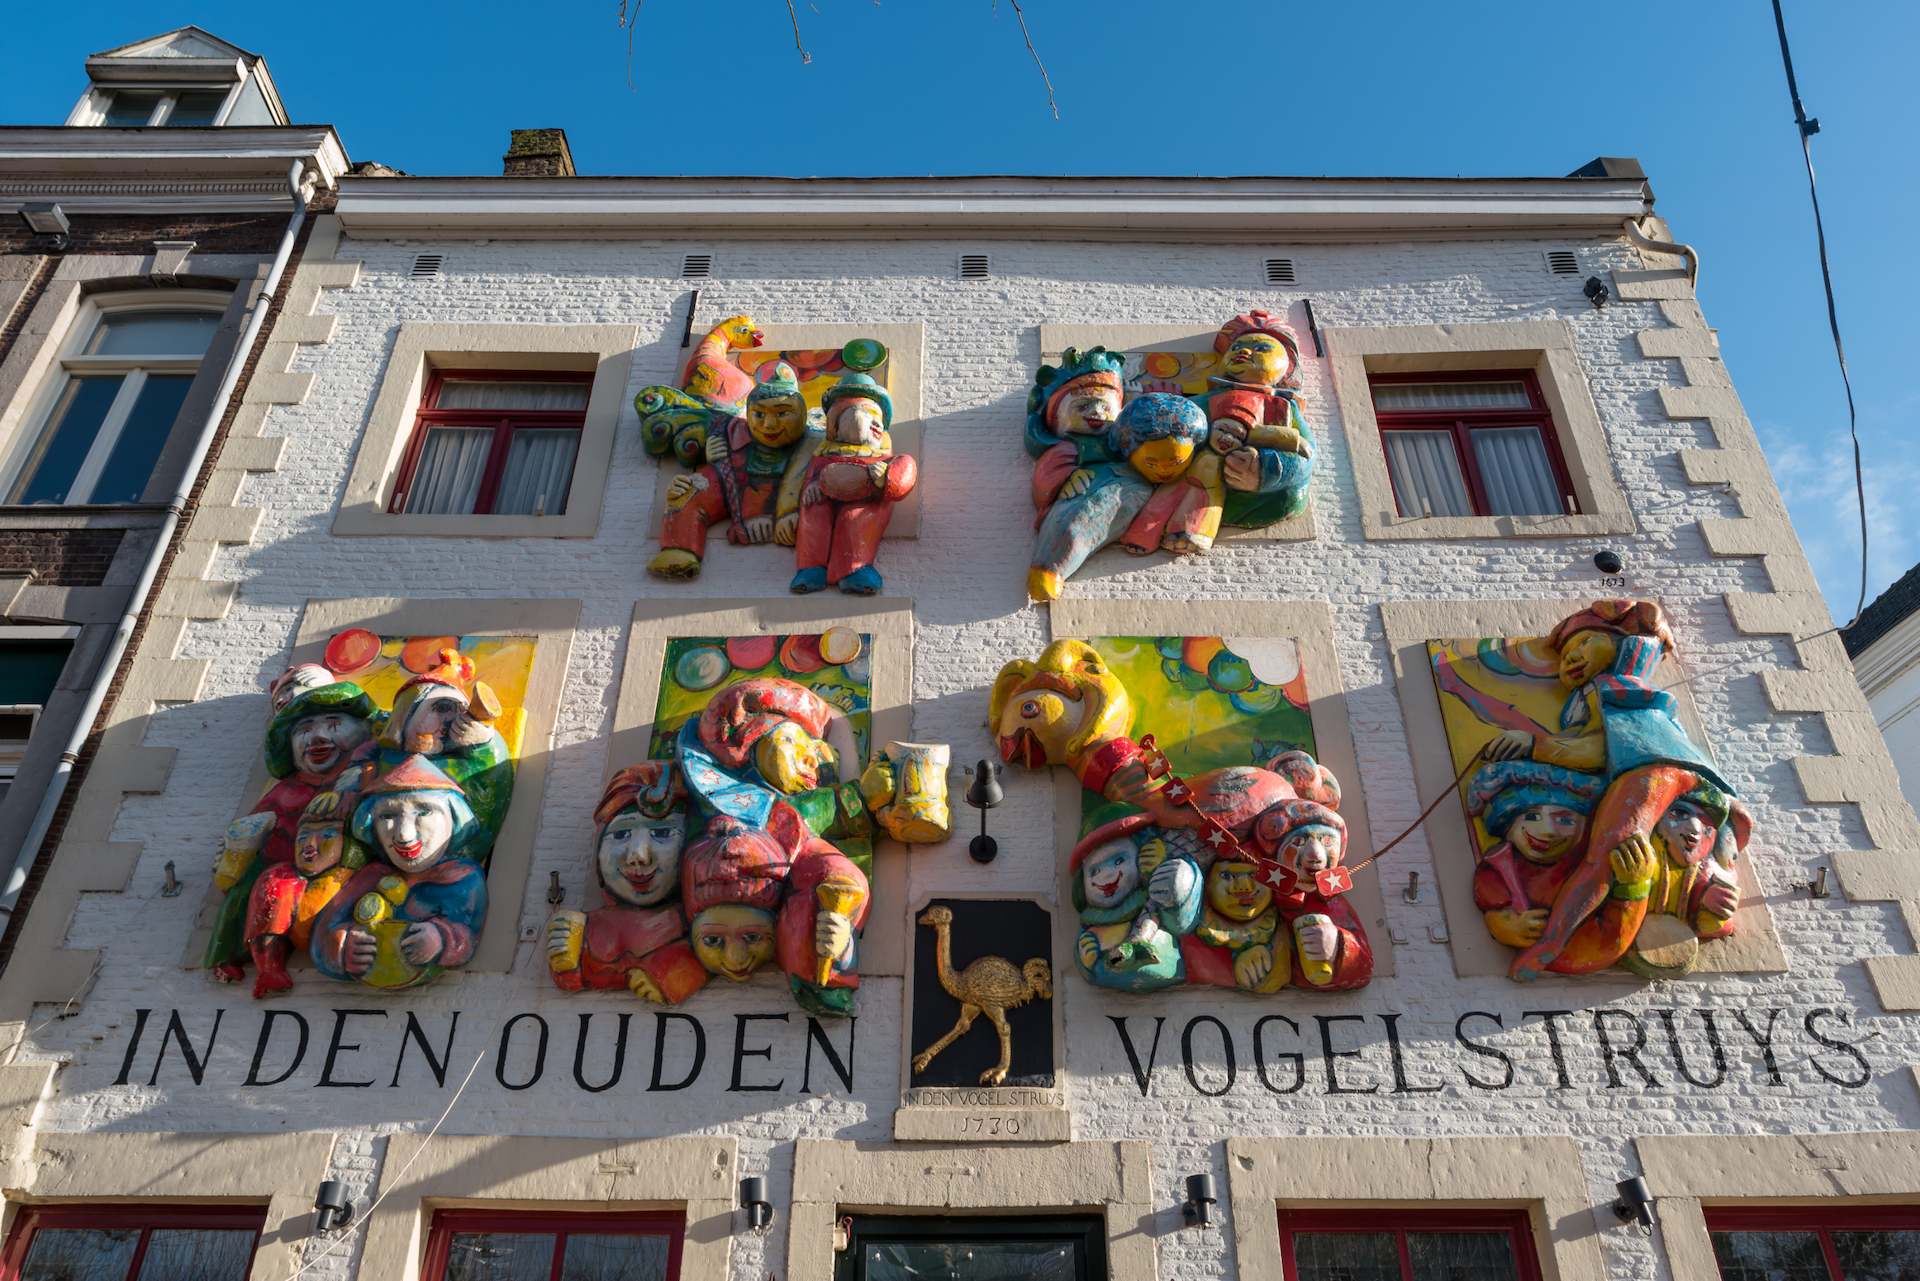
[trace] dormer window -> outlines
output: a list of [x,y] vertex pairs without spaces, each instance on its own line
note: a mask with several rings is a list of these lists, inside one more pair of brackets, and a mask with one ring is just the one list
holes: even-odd
[[86,63],[91,85],[68,118],[67,125],[116,128],[283,126],[289,123],[263,59],[195,27],[188,27],[91,56]]

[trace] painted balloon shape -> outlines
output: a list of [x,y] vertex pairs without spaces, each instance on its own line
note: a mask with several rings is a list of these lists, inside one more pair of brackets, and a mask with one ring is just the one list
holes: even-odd
[[725,653],[717,647],[699,647],[688,651],[682,655],[675,668],[675,681],[685,689],[697,692],[715,687],[727,676],[731,668]]
[[380,655],[382,644],[379,637],[367,629],[353,628],[339,633],[332,637],[325,650],[325,665],[338,675],[344,676],[356,673],[371,665]]
[[755,672],[773,663],[777,655],[779,642],[777,637],[767,636],[731,638],[726,642],[726,655],[734,668],[747,672]]
[[862,649],[861,635],[848,627],[833,627],[820,636],[819,652],[826,663],[836,665],[844,664],[858,658]]

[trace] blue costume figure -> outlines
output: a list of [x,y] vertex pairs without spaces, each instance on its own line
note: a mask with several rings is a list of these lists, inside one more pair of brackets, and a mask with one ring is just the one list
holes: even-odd
[[1130,992],[1151,992],[1185,983],[1186,973],[1180,938],[1195,929],[1203,908],[1203,879],[1193,834],[1152,827],[1150,814],[1134,814],[1104,825],[1080,841],[1071,855],[1072,896],[1082,924],[1075,955],[1083,976],[1093,984]]
[[503,710],[491,688],[476,678],[476,663],[455,648],[441,649],[437,664],[407,681],[395,694],[393,707],[378,735],[375,768],[390,771],[415,754],[427,757],[459,787],[482,833],[466,852],[484,867],[510,807],[516,767],[503,736],[493,723]]
[[1189,399],[1167,393],[1146,393],[1128,404],[1106,433],[1105,461],[1084,462],[1069,475],[1041,522],[1029,579],[1029,594],[1036,600],[1056,599],[1063,584],[1094,551],[1124,538],[1130,551],[1146,552],[1160,545],[1157,529],[1149,538],[1128,532],[1158,486],[1183,475],[1208,431],[1205,413]]
[[353,817],[353,835],[378,849],[380,859],[361,868],[316,920],[309,949],[317,969],[335,979],[354,979],[376,987],[402,987],[431,981],[447,968],[470,960],[485,920],[488,898],[484,871],[466,853],[485,835],[458,784],[424,755],[407,758],[364,790]]

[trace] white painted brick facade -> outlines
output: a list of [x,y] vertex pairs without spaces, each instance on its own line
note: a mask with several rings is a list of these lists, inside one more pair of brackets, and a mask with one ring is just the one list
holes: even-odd
[[[1384,859],[1388,925],[1413,937],[1395,951],[1398,974],[1357,993],[1246,998],[1213,990],[1131,999],[1061,976],[1075,1137],[1151,1142],[1162,1278],[1233,1276],[1226,1136],[1576,1136],[1612,1276],[1666,1279],[1665,1254],[1607,1212],[1615,1181],[1636,1172],[1636,1134],[1823,1133],[1920,1127],[1914,1020],[1884,1013],[1859,960],[1913,950],[1894,904],[1812,900],[1791,888],[1837,850],[1869,846],[1853,805],[1807,806],[1788,761],[1835,752],[1820,716],[1771,712],[1758,673],[1799,664],[1787,640],[1738,634],[1722,596],[1773,590],[1759,558],[1710,558],[1697,521],[1741,515],[1736,498],[1688,483],[1676,451],[1717,447],[1707,422],[1667,419],[1658,390],[1687,385],[1678,360],[1644,359],[1633,335],[1671,325],[1657,302],[1620,300],[1597,312],[1579,294],[1584,274],[1641,267],[1623,241],[1583,243],[1581,278],[1549,276],[1537,240],[1297,246],[1298,289],[1259,287],[1260,247],[995,242],[991,281],[955,281],[956,242],[723,242],[700,305],[703,323],[744,312],[765,323],[923,321],[927,327],[922,534],[883,547],[886,594],[915,602],[914,737],[951,743],[956,763],[993,754],[984,723],[988,685],[1007,658],[1036,655],[1048,639],[1046,611],[1024,603],[1030,466],[1019,433],[1042,322],[1216,324],[1238,311],[1286,303],[1309,355],[1303,405],[1319,436],[1314,542],[1233,542],[1180,562],[1103,553],[1068,589],[1098,597],[1312,599],[1331,603],[1361,776],[1357,779],[1377,841],[1399,833],[1420,812],[1378,602],[1396,600],[1599,596],[1593,552],[1620,547],[1635,594],[1656,597],[1669,611],[1718,760],[1755,812],[1754,863],[1792,972],[1647,984],[1611,976],[1533,984],[1455,978],[1445,945],[1426,941],[1441,909],[1400,901],[1409,872],[1434,878],[1423,834]],[[710,986],[688,1004],[709,1035],[705,1071],[688,1091],[650,1093],[654,1013],[612,993],[570,997],[553,989],[537,945],[523,942],[510,975],[451,974],[429,989],[389,996],[301,975],[296,995],[267,1005],[181,966],[217,832],[232,814],[258,750],[267,679],[282,667],[307,597],[555,596],[583,600],[522,920],[496,908],[490,932],[543,924],[550,870],[579,902],[630,614],[637,597],[785,597],[791,553],[713,543],[700,581],[672,586],[645,574],[656,472],[626,408],[598,537],[590,540],[337,539],[328,531],[399,322],[638,323],[641,339],[628,390],[674,380],[686,298],[679,242],[347,241],[337,255],[364,263],[358,286],[322,292],[317,311],[340,317],[331,344],[301,347],[290,369],[316,376],[305,404],[275,406],[262,430],[290,440],[278,470],[249,476],[237,502],[266,511],[252,544],[223,546],[207,577],[240,584],[229,614],[190,626],[176,656],[210,662],[198,702],[160,708],[145,743],[179,751],[164,794],[127,797],[112,838],[145,843],[127,892],[82,895],[66,945],[102,952],[100,975],[69,1019],[42,1005],[21,1058],[66,1058],[42,1130],[340,1132],[333,1169],[364,1208],[390,1132],[430,1129],[504,1017],[538,1011],[553,1032],[543,1079],[522,1092],[501,1088],[490,1055],[444,1123],[445,1133],[624,1137],[730,1133],[741,1140],[740,1174],[764,1173],[784,1211],[796,1137],[890,1140],[903,1012],[901,979],[873,977],[862,987],[851,1093],[814,1056],[812,1094],[799,1094],[805,1020],[750,1025],[750,1044],[773,1043],[772,1060],[746,1059],[747,1082],[785,1080],[777,1093],[729,1093],[735,1014],[793,1010],[777,976]],[[1313,360],[1298,299],[1310,296],[1324,327],[1556,319],[1569,323],[1642,533],[1608,538],[1371,542],[1363,540],[1326,361]],[[954,890],[1054,891],[1052,787],[1042,775],[1009,770],[997,863],[977,869],[959,841],[912,856],[911,896]],[[263,1008],[301,1011],[314,1039],[295,1078],[275,1088],[244,1087]],[[1215,1015],[1233,1032],[1238,1078],[1221,1098],[1197,1092],[1181,1066],[1181,1031],[1195,1015]],[[1590,1009],[1637,1013],[1657,1086],[1606,1086]],[[623,1082],[601,1094],[572,1083],[577,1014],[596,1013],[586,1078],[605,1079],[615,1014],[634,1014]],[[1725,1084],[1709,1090],[1680,1082],[1656,1009],[1675,1009],[1694,1075],[1711,1075],[1698,1011],[1712,1011],[1727,1058]],[[156,1086],[146,1085],[167,1012],[177,1008],[197,1049],[225,1009],[205,1086],[195,1087],[173,1045]],[[438,1046],[454,1009],[461,1018],[444,1089],[411,1046],[400,1085],[389,1085],[408,1010]],[[1857,1090],[1829,1082],[1855,1065],[1809,1039],[1803,1020],[1821,1006],[1852,1016],[1826,1034],[1861,1044],[1873,1078]],[[765,1237],[742,1231],[734,1247],[735,1278],[784,1273],[786,1214]],[[1471,1088],[1499,1066],[1456,1045],[1453,1021],[1471,1009],[1502,1015],[1469,1030],[1515,1059],[1511,1089]],[[1179,1231],[1185,1176],[1211,1170],[1222,1191],[1219,1230]],[[1142,1099],[1108,1015],[1124,1015],[1144,1056],[1157,1014],[1167,1017],[1149,1098]],[[353,1020],[336,1074],[367,1088],[317,1088],[335,1007],[389,1012]],[[1330,1096],[1314,1016],[1353,1014],[1366,1021],[1333,1024],[1343,1079],[1378,1092]],[[1268,1071],[1282,1087],[1304,1053],[1305,1087],[1276,1095],[1258,1079],[1251,1030],[1271,1012],[1302,1025],[1267,1024]],[[1439,1092],[1394,1094],[1381,1014],[1396,1013],[1413,1083]],[[1576,1010],[1561,1023],[1573,1088],[1559,1090],[1541,1021],[1524,1010]],[[1210,1092],[1227,1081],[1217,1036],[1196,1029],[1194,1079]],[[1778,1086],[1735,1011],[1762,1022],[1777,1007]],[[128,1085],[114,1085],[137,1007],[155,1010]],[[314,1246],[310,1278],[348,1278],[358,1260]],[[420,251],[447,255],[439,278],[406,278]],[[169,858],[189,885],[179,899],[156,897]],[[528,1072],[530,1039],[515,1039],[509,1080]]]

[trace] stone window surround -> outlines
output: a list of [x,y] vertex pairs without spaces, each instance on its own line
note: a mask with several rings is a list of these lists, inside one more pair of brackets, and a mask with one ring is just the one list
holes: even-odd
[[[1212,636],[1287,637],[1297,641],[1307,681],[1318,760],[1332,770],[1342,786],[1341,814],[1347,826],[1350,851],[1374,849],[1334,635],[1332,607],[1320,601],[1168,600],[1098,599],[1074,596],[1060,598],[1050,605],[1051,639],[1109,636]],[[1359,873],[1350,892],[1351,904],[1365,928],[1375,962],[1374,979],[1395,975],[1394,945],[1385,926],[1376,924],[1386,917],[1378,862]],[[1060,902],[1072,903],[1065,856],[1079,840],[1081,784],[1071,770],[1056,766],[1054,773],[1055,836],[1062,879],[1056,889]],[[1070,912],[1055,911],[1056,955],[1072,958],[1079,925]]]
[[[888,351],[887,388],[894,410],[889,433],[895,452],[911,455],[921,467],[914,489],[894,507],[884,538],[918,538],[925,476],[923,400],[926,325],[919,322],[906,323],[758,324],[763,337],[762,351],[834,350],[857,338],[873,338],[884,344]],[[675,477],[692,474],[672,456],[659,458],[650,529],[652,538],[658,542],[666,506],[666,489]],[[671,369],[658,385],[678,386],[681,372],[693,348],[671,347]],[[709,527],[709,538],[723,537],[731,521],[718,521]]]
[[[1373,540],[1415,540],[1506,537],[1564,537],[1637,532],[1634,517],[1613,465],[1606,434],[1580,364],[1571,328],[1562,320],[1323,329],[1356,489],[1364,537]],[[1581,514],[1541,516],[1401,517],[1397,508],[1371,394],[1368,374],[1515,368],[1533,370],[1546,400]]]
[[[1121,353],[1148,351],[1187,352],[1213,352],[1219,326],[1198,326],[1190,324],[1043,324],[1038,327],[1042,361],[1057,361],[1069,346],[1084,351],[1097,345]],[[1216,542],[1250,541],[1303,542],[1317,538],[1314,508],[1310,497],[1306,509],[1269,527],[1253,529],[1222,525]],[[1142,559],[1112,547],[1105,552],[1125,556],[1128,564]],[[1309,352],[1302,352],[1302,367],[1313,358]],[[1153,553],[1162,560],[1170,558],[1168,553]]]
[[[788,1233],[787,1276],[828,1278],[834,1271],[834,1233],[838,1218],[851,1213],[1004,1216],[1103,1213],[1106,1223],[1110,1276],[1149,1279],[1157,1275],[1155,1211],[1150,1146],[1144,1141],[1089,1141],[1035,1145],[902,1145],[803,1138],[796,1141]],[[1241,1269],[1241,1276],[1279,1275],[1277,1245],[1270,1274]]]
[[325,1131],[277,1134],[95,1132],[91,1133],[38,1133],[32,1157],[33,1180],[25,1192],[8,1194],[0,1236],[10,1232],[22,1204],[155,1203],[156,1208],[197,1204],[264,1204],[266,1217],[249,1274],[250,1281],[282,1281],[296,1271],[311,1237],[310,1217],[316,1187],[327,1177],[336,1135]]
[[11,486],[61,387],[61,358],[78,334],[88,332],[101,312],[126,306],[151,307],[180,303],[219,307],[221,324],[199,361],[198,372],[174,424],[142,502],[162,505],[176,486],[193,440],[210,409],[261,281],[254,278],[262,260],[242,255],[214,255],[191,258],[192,275],[184,274],[189,254],[175,248],[156,255],[90,255],[64,258],[25,319],[15,344],[0,367],[0,484]]
[[412,1281],[419,1276],[434,1211],[447,1208],[554,1211],[681,1210],[687,1215],[679,1281],[728,1281],[735,1222],[738,1138],[729,1136],[612,1140],[577,1138],[396,1134],[390,1139],[382,1167],[378,1207],[368,1213],[358,1276],[365,1281]]
[[[578,599],[373,599],[310,599],[306,604],[288,664],[319,663],[328,638],[346,628],[363,627],[379,635],[533,636],[538,639],[523,706],[527,714],[512,801],[487,869],[488,920],[471,959],[459,970],[482,973],[506,973],[513,965],[552,749],[552,739],[580,608]],[[190,939],[183,967],[198,968],[203,960],[214,908],[208,908]],[[247,789],[234,813],[247,814],[272,781],[256,756]],[[302,970],[310,965],[303,953],[293,959]]]
[[[1226,1159],[1238,1275],[1245,1278],[1282,1276],[1279,1209],[1352,1209],[1373,1207],[1419,1210],[1518,1208],[1528,1211],[1543,1281],[1603,1281],[1608,1276],[1578,1142],[1567,1136],[1531,1136],[1508,1138],[1227,1138]],[[1675,1276],[1710,1277],[1718,1272],[1678,1269]]]
[[[596,536],[638,330],[635,325],[593,325],[407,322],[399,324],[392,352],[382,371],[370,414],[332,530],[335,536],[532,538],[588,538]],[[435,515],[388,512],[430,372],[436,369],[554,370],[590,371],[594,374],[565,513],[545,515]]]
[[[1544,600],[1383,602],[1380,606],[1419,796],[1423,807],[1450,785],[1455,772],[1425,644],[1432,639],[1544,636],[1561,620],[1593,599],[1589,597]],[[1473,898],[1472,877],[1476,859],[1457,800],[1439,806],[1425,828],[1451,941],[1450,949],[1456,974],[1461,977],[1506,976],[1515,952],[1491,937]],[[1735,936],[1704,942],[1696,973],[1785,973],[1789,969],[1749,855],[1735,864],[1741,892]],[[1660,684],[1677,698],[1681,723],[1712,752],[1684,670],[1672,655],[1660,666]]]
[[[672,638],[753,636],[817,632],[842,625],[872,637],[870,744],[875,750],[892,741],[912,741],[913,602],[910,598],[821,596],[782,599],[646,598],[636,603],[620,680],[605,776],[648,757],[667,641]],[[906,848],[888,839],[874,840],[872,901],[861,941],[860,971],[863,976],[904,974],[908,923],[906,919]],[[590,886],[587,907],[598,906],[598,887]]]
[[1713,1277],[1718,1275],[1702,1205],[1920,1205],[1920,1137],[1909,1130],[1805,1135],[1643,1136],[1634,1140],[1644,1175],[1657,1201],[1654,1213],[1673,1277]]

